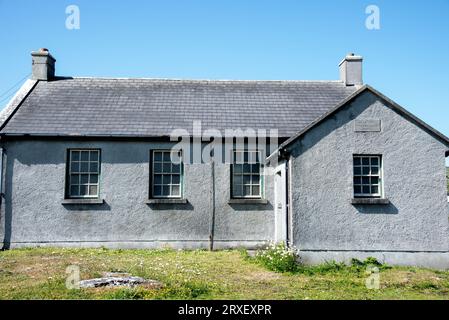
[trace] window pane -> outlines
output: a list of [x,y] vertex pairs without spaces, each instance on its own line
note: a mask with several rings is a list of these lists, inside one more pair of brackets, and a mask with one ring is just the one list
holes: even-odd
[[157,173],[161,173],[162,171],[162,164],[160,163],[154,163],[154,172]]
[[154,175],[154,184],[162,184],[162,175],[158,174]]
[[88,161],[89,159],[89,151],[81,151],[81,161]]
[[70,166],[71,167],[70,171],[71,169],[71,172],[79,172],[79,162],[72,162]]
[[251,166],[251,172],[254,173],[259,173],[260,165],[258,164],[254,164],[252,165]]
[[251,196],[251,186],[243,186],[243,195],[246,196]]
[[246,163],[243,165],[243,172],[246,173],[250,173],[251,171],[251,165]]
[[162,153],[160,152],[155,152],[153,153],[154,157],[154,161],[162,161]]
[[79,186],[77,185],[73,185],[71,186],[70,187],[70,195],[73,196],[79,196]]
[[90,154],[90,161],[98,161],[99,159],[98,155],[98,151],[91,151]]
[[80,159],[80,152],[78,151],[72,151],[70,152],[71,156],[71,161],[79,161]]
[[372,186],[371,189],[371,193],[374,194],[378,194],[379,192],[379,187],[377,186]]
[[98,163],[96,162],[91,162],[90,165],[90,172],[94,173],[98,172]]
[[354,177],[354,184],[361,184],[361,177]]
[[171,171],[171,163],[164,163],[163,166],[163,172],[166,173],[170,173]]
[[259,184],[260,176],[258,175],[252,175],[251,178],[251,183],[254,184]]
[[379,178],[377,177],[371,177],[371,184],[378,184],[379,182]]
[[81,185],[80,188],[80,196],[84,196],[88,195],[88,186],[86,185]]
[[181,168],[180,164],[172,164],[172,172],[175,173],[180,173],[180,168]]
[[89,176],[88,174],[82,174],[81,176],[80,183],[83,184],[88,184]]
[[93,196],[97,195],[97,186],[95,185],[90,185],[89,188],[89,195]]
[[163,177],[162,184],[170,184],[171,182],[171,176],[169,175],[165,175],[164,173]]
[[234,184],[233,189],[233,196],[236,197],[241,197],[243,196],[242,191],[242,185],[240,185]]
[[372,159],[371,157],[371,165],[376,165],[377,167],[378,163],[378,158],[377,157],[373,157]]
[[362,177],[362,184],[369,184],[370,182],[369,177]]
[[89,183],[94,184],[98,183],[98,175],[96,174],[90,174],[90,179]]
[[170,187],[168,186],[163,186],[162,189],[162,195],[165,196],[169,196],[170,194]]
[[172,196],[179,196],[179,192],[180,190],[179,186],[175,185],[173,185],[172,188],[172,193],[171,191]]
[[172,184],[180,184],[180,175],[173,175],[172,178]]
[[252,192],[253,196],[255,196],[259,195],[259,186],[252,186]]
[[374,174],[375,175],[379,173],[379,168],[377,167],[371,167],[371,174]]
[[234,163],[233,168],[234,173],[242,173],[243,167],[243,165],[241,164],[235,164]]
[[72,174],[70,177],[70,184],[77,184],[81,183],[79,181],[79,175],[77,174]]
[[239,184],[243,184],[243,176],[241,175],[234,175],[233,179],[234,183]]
[[362,174],[364,175],[368,175],[370,171],[370,168],[368,167],[363,167],[362,170]]
[[368,186],[364,186],[363,185],[362,190],[364,194],[369,194],[370,192],[370,187]]
[[161,196],[162,194],[162,187],[160,186],[154,186],[154,195],[157,196]]
[[354,174],[356,175],[360,175],[361,173],[361,168],[359,167],[354,167]]
[[243,184],[250,184],[251,182],[251,176],[249,175],[244,175],[243,178]]
[[365,165],[369,165],[369,158],[364,157],[366,158],[362,158],[362,164]]
[[354,193],[356,194],[360,194],[361,192],[361,186],[354,186]]
[[80,172],[88,172],[89,167],[88,166],[89,163],[87,162],[81,162],[80,165],[81,163],[80,168]]
[[163,161],[166,162],[171,162],[171,153],[169,152],[164,152],[163,155]]
[[360,165],[361,163],[361,158],[357,157],[355,157],[354,160],[354,165]]

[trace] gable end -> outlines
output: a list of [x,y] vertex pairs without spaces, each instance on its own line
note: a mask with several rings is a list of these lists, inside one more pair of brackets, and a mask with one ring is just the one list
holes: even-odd
[[[345,99],[327,113],[293,136],[280,145],[279,148],[268,157],[267,161],[270,161],[275,155],[284,154],[292,143],[301,137],[307,132],[331,116],[350,103],[364,92],[369,91],[397,112],[402,116],[422,129],[441,142],[449,148],[449,138],[437,130],[433,128],[401,106],[378,91],[368,85],[365,85]],[[446,153],[446,157],[449,156],[449,149]]]

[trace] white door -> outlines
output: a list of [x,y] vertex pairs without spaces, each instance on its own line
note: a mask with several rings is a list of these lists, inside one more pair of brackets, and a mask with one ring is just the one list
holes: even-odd
[[287,203],[286,201],[287,197],[286,182],[287,184],[286,175],[286,164],[284,163],[275,168],[275,174],[274,178],[275,198],[274,210],[275,216],[275,234],[274,236],[275,242],[287,242],[287,226],[288,222],[287,217]]

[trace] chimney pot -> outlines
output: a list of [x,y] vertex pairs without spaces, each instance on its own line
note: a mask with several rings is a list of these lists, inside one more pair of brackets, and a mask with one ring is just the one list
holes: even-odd
[[341,61],[339,65],[340,77],[341,81],[347,86],[361,85],[363,84],[362,73],[362,66],[363,58],[362,56],[358,56],[353,53],[348,53],[345,58]]
[[31,52],[32,60],[32,79],[36,80],[51,81],[55,76],[55,63],[56,61],[46,48],[42,48],[37,51]]

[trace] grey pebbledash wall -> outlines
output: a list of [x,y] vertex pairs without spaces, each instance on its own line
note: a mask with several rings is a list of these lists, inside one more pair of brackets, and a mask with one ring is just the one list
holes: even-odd
[[[445,188],[445,146],[429,134],[404,118],[370,92],[366,92],[357,97],[354,101],[308,132],[291,146],[292,186],[291,191],[293,215],[293,241],[296,246],[305,251],[306,260],[313,262],[336,258],[339,252],[348,256],[360,256],[360,251],[387,252],[440,252],[449,250],[449,242],[448,209]],[[387,205],[354,205],[350,203],[353,196],[353,154],[382,154],[384,194],[391,202]],[[381,120],[381,132],[355,132],[355,119]],[[396,264],[403,258],[397,256]],[[446,256],[444,263],[449,267]],[[428,259],[423,256],[421,263]]]
[[[212,202],[211,193],[212,185],[210,164],[185,164],[184,176],[186,204],[149,205],[144,202],[148,199],[149,185],[149,150],[155,148],[169,148],[172,144],[164,143],[109,141],[62,141],[54,140],[26,141],[9,141],[4,145],[7,155],[5,175],[5,200],[2,206],[1,227],[0,235],[5,241],[5,245],[10,248],[36,245],[129,247],[160,247],[166,245],[177,248],[208,248]],[[215,248],[243,246],[253,247],[273,237],[272,177],[265,177],[265,194],[269,204],[228,204],[230,193],[230,165],[216,164],[215,172],[216,182]],[[66,168],[65,160],[67,148],[101,148],[101,166],[100,197],[106,201],[103,205],[63,205]]]

